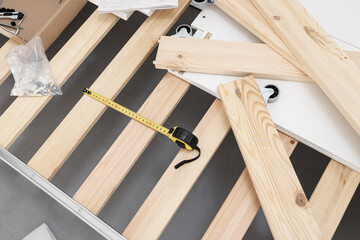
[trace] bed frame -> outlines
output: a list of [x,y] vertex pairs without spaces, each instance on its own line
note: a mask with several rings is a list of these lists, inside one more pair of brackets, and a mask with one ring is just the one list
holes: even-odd
[[[134,121],[129,123],[73,197],[68,196],[50,182],[72,153],[106,110],[104,105],[84,95],[72,109],[33,157],[27,165],[11,154],[7,150],[51,99],[51,97],[31,98],[18,97],[0,117],[0,158],[35,184],[107,239],[158,239],[190,191],[231,128],[220,100],[215,100],[193,132],[200,140],[199,144],[203,153],[200,159],[177,170],[173,168],[180,160],[192,157],[194,153],[181,149],[125,230],[122,235],[100,220],[97,216],[155,135],[154,131]],[[189,5],[191,0],[179,0],[179,8],[156,12],[144,22],[89,89],[114,100],[156,46],[160,37],[165,34]],[[324,235],[324,239],[331,239],[348,205],[360,182],[360,174],[331,159],[310,200],[310,205]],[[260,205],[248,174],[245,169],[202,239],[239,239],[243,237],[259,209]],[[51,65],[59,84],[63,85],[116,23],[119,18],[113,14],[100,15],[95,11],[62,48],[51,61]],[[162,124],[172,112],[191,85],[168,72],[144,103],[138,112],[146,117]],[[4,56],[16,43],[11,39],[0,50],[0,84],[8,77],[10,72],[4,61]],[[290,155],[298,143],[295,139],[280,133],[284,145]]]

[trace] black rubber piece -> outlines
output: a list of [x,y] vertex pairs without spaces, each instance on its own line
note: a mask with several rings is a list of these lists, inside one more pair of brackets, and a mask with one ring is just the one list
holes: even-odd
[[21,12],[19,12],[18,15],[18,19],[23,19],[24,18],[24,14]]
[[266,88],[275,90],[274,91],[274,93],[268,98],[272,99],[276,99],[274,98],[278,97],[279,93],[279,90],[276,86],[272,85],[268,85],[264,87]]

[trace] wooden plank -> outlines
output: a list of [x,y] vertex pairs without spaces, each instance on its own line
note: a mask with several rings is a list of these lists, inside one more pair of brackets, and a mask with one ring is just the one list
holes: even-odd
[[[360,182],[360,174],[333,160],[331,160],[315,190],[310,199],[309,203],[314,215],[318,222],[323,234],[321,239],[330,240],[335,232]],[[249,175],[246,169],[245,169],[225,201],[214,219],[204,235],[202,239],[234,239],[241,239],[245,234],[260,208],[260,204]],[[289,156],[297,143],[296,141],[279,132]]]
[[322,231],[324,240],[330,240],[333,236],[360,182],[360,174],[333,160],[331,160],[317,186],[309,201],[310,205]]
[[[82,185],[73,198],[93,213],[97,215],[104,206],[130,170],[157,132],[133,120],[126,126],[126,127]],[[167,73],[142,106],[138,113],[155,122],[162,124],[167,118],[187,91],[190,86],[190,84],[171,74]]]
[[321,233],[309,206],[308,202],[288,156],[279,136],[256,83],[251,75],[245,78],[219,86],[219,92],[236,139],[241,151],[250,176],[273,235],[275,239],[296,239],[300,238],[311,239],[320,239]]
[[202,151],[201,157],[196,161],[192,163],[175,170],[174,166],[184,159],[190,159],[194,153],[182,149],[172,162],[159,181],[135,216],[125,230],[123,234],[126,238],[134,240],[137,239],[158,239],[185,198],[203,171],[228,132],[230,127],[220,100],[216,99],[213,104],[193,132],[199,139],[199,146]]
[[[180,71],[186,71],[191,72],[219,74],[233,76],[243,76],[252,74],[256,77],[263,78],[309,82],[314,82],[308,76],[265,44],[223,41],[216,40],[206,41],[202,39],[178,38],[163,36],[160,40],[156,59],[154,63],[156,68]],[[360,61],[360,52],[350,52],[351,56]]]
[[[239,178],[225,201],[202,238],[204,240],[220,239],[224,240],[231,239],[235,240],[243,238],[249,227],[256,215],[260,207],[260,203],[257,196],[249,175],[249,174],[246,168]],[[278,132],[287,153],[290,156],[296,147],[298,142],[290,137],[280,132]]]
[[[190,0],[180,0],[178,8],[174,9],[157,11],[145,21],[90,88],[94,91],[111,99],[115,98],[156,46],[160,36],[166,33],[190,3]],[[71,111],[38,151],[28,164],[40,174],[48,179],[52,178],[64,163],[88,132],[101,116],[106,108],[104,105],[84,95]]]
[[360,71],[345,53],[333,41],[309,13],[303,7],[297,0],[280,0],[275,3],[261,0],[252,0],[253,3],[287,46],[300,62],[299,68],[316,82],[360,136]]
[[0,52],[0,85],[3,83],[10,74],[10,70],[5,60],[5,57],[10,50],[14,47],[18,45],[14,40],[10,39],[1,47]]
[[286,59],[298,67],[301,67],[300,63],[293,54],[286,46],[283,42],[277,35],[269,24],[262,16],[250,0],[216,0],[215,5],[221,9],[239,23],[263,41],[268,44],[271,48],[275,50]]
[[[81,27],[63,47],[50,62],[51,67],[59,85],[63,85],[69,78],[77,68],[86,58],[109,31],[114,25],[117,22],[118,18],[110,14],[100,15],[95,11]],[[2,115],[0,118],[0,145],[8,149],[18,137],[26,128],[42,109],[51,99],[53,97],[39,97],[35,98],[23,97],[18,97],[6,111]]]

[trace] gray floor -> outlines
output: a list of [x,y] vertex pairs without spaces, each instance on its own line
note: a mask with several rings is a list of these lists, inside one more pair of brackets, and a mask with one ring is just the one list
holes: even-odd
[[[84,239],[88,240],[103,239],[99,235],[57,203],[3,163],[0,163],[0,240],[20,239],[42,223],[46,222],[59,240]],[[145,19],[144,15],[137,13],[126,22],[120,21],[72,76],[63,88],[64,96],[53,98],[10,149],[16,156],[27,162],[81,97],[83,88],[91,85]],[[230,133],[225,140],[170,223],[161,238],[174,240],[200,239],[244,168],[244,164],[232,133]],[[143,154],[101,213],[99,217],[118,231],[122,232],[157,182],[179,149],[162,136],[157,135]],[[71,196],[74,194],[129,121],[130,120],[114,111],[108,110],[93,128],[52,181],[57,186]],[[154,52],[115,100],[134,110],[138,109],[166,72],[153,69]],[[166,122],[165,127],[180,125],[189,130],[194,128],[214,100],[212,96],[192,87]],[[310,197],[328,162],[328,158],[303,145],[299,144],[291,158],[307,196]],[[358,189],[333,239],[360,239],[360,192]],[[95,9],[92,4],[88,4],[47,52],[48,58],[52,57]],[[272,239],[268,226],[262,212],[259,212],[244,239]],[[5,83],[0,86],[0,113],[1,115],[14,99],[8,96],[13,84],[13,78],[9,77]],[[191,7],[183,15],[178,23],[190,23],[200,11]],[[6,38],[0,37],[0,44],[6,43]]]

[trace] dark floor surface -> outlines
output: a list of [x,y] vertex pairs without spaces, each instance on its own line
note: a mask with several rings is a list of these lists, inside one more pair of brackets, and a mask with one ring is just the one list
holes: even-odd
[[[88,240],[103,239],[97,233],[5,164],[0,163],[0,240],[20,239],[45,221],[59,240],[83,239]],[[60,97],[54,97],[27,129],[9,150],[25,162],[31,158],[80,98],[82,89],[92,84],[126,42],[147,17],[137,12],[127,22],[120,20],[106,37],[84,62],[62,88],[64,95]],[[161,239],[180,240],[200,239],[204,233],[244,168],[244,163],[232,133],[230,133],[218,150],[163,234]],[[99,216],[103,220],[119,232],[123,231],[153,188],[179,150],[162,136],[157,135],[135,165]],[[130,120],[114,111],[107,110],[52,181],[57,186],[71,196],[74,194]],[[165,71],[155,70],[152,62],[156,54],[153,53],[115,100],[136,111],[140,107],[164,75]],[[180,125],[189,130],[194,129],[213,101],[213,97],[192,86],[164,126],[173,126]],[[330,160],[321,154],[299,143],[291,159],[308,198],[310,196]],[[360,239],[360,193],[358,189],[333,239]],[[53,57],[56,53],[95,9],[94,5],[89,3],[63,33],[47,52],[49,58]],[[264,239],[273,239],[262,211],[260,211],[245,236],[247,240]],[[0,114],[2,114],[15,98],[8,96],[13,84],[12,75],[0,87]],[[191,6],[183,15],[175,26],[185,22],[190,24],[199,12]],[[0,37],[0,45],[5,43],[7,39]],[[170,33],[175,33],[173,28]]]

